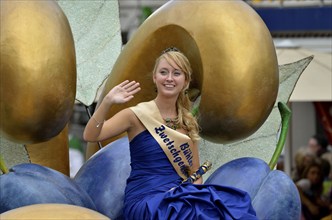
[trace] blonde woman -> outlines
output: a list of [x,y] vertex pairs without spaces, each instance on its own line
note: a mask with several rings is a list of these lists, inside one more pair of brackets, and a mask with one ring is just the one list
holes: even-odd
[[190,101],[186,94],[191,78],[192,71],[188,60],[184,54],[175,48],[168,48],[157,58],[153,73],[153,80],[156,86],[157,92],[155,99],[120,111],[111,118],[105,121],[105,117],[112,105],[124,103],[132,99],[136,93],[140,91],[140,84],[134,81],[125,81],[113,88],[104,98],[102,102],[89,121],[84,132],[84,139],[91,142],[102,141],[127,131],[130,144],[131,166],[132,170],[127,182],[124,203],[124,215],[125,219],[224,219],[256,219],[255,212],[252,207],[249,195],[245,192],[234,188],[215,185],[204,185],[202,178],[195,179],[194,182],[183,182],[200,167],[198,147],[199,131],[197,122],[190,112]]

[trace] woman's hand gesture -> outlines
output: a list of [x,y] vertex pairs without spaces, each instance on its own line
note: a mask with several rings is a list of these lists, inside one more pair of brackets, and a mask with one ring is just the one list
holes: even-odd
[[127,102],[133,98],[135,94],[141,90],[140,85],[138,82],[126,80],[113,88],[109,92],[105,97],[104,99],[105,99],[111,104],[118,104]]

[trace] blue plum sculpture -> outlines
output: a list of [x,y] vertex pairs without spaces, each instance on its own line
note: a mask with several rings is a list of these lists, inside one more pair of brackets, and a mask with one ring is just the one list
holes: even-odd
[[[282,103],[278,103],[278,107],[280,111],[282,119],[282,126],[278,143],[269,165],[260,159],[251,157],[246,157],[233,160],[221,166],[207,179],[205,183],[232,186],[248,192],[259,219],[288,219],[292,220],[300,218],[301,209],[301,203],[298,191],[294,183],[283,171],[273,170],[284,145],[290,115],[290,111],[286,105]],[[109,144],[98,152],[84,164],[77,174],[74,179],[82,188],[86,190],[96,205],[97,211],[113,219],[122,219],[123,204],[126,181],[130,173],[130,161],[129,142],[126,136]]]
[[[291,220],[300,219],[301,209],[301,203],[298,190],[293,182],[284,172],[277,170],[273,170],[284,145],[290,115],[290,111],[286,105],[282,103],[278,103],[278,107],[280,111],[282,119],[282,126],[279,140],[275,151],[269,164],[260,159],[251,157],[246,157],[233,160],[221,166],[206,180],[205,184],[215,184],[235,187],[246,191],[250,196],[255,210],[259,219],[267,219],[271,220],[276,219]],[[126,181],[130,173],[130,163],[129,142],[126,136],[109,144],[98,152],[84,164],[77,174],[74,179],[82,188],[86,190],[96,205],[97,211],[113,219],[122,219],[123,204]]]
[[75,182],[88,193],[97,207],[97,211],[107,216],[113,220],[122,219],[124,193],[127,179],[130,173],[130,163],[129,142],[127,137],[124,137],[109,144],[100,150],[95,154],[83,165],[74,178]]
[[[257,158],[247,157],[233,160],[221,166],[206,180],[205,184],[214,184],[232,186],[247,191],[250,196],[259,219],[291,219],[289,220],[299,219],[301,206],[300,199],[296,186],[292,181],[284,172],[277,170],[271,170],[267,164],[262,160]],[[77,174],[74,179],[81,187],[86,190],[96,205],[97,211],[107,216],[112,219],[122,219],[124,192],[126,181],[130,172],[130,163],[129,144],[127,136],[111,143],[103,148],[87,161]]]
[[15,166],[10,169],[9,172],[0,176],[0,186],[1,192],[0,209],[0,213],[24,206],[35,204],[50,203],[67,204],[79,206],[94,210],[97,210],[92,200],[87,193],[76,184],[73,180],[61,173],[52,169],[40,165],[29,163],[24,163]]
[[292,220],[300,219],[301,211],[301,203],[299,194],[297,189],[291,178],[287,176],[284,172],[277,170],[270,170],[269,166],[262,159],[246,157],[233,160],[220,167],[212,174],[209,177],[205,182],[207,184],[215,184],[228,186],[232,186],[245,191],[250,195],[254,209],[255,209],[259,219],[267,219],[271,220],[275,219]]

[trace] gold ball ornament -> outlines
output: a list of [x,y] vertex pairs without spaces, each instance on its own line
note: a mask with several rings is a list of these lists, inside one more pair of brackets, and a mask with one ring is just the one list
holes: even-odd
[[1,133],[7,139],[20,143],[37,143],[46,141],[59,134],[65,127],[72,113],[76,94],[76,61],[73,37],[67,18],[56,1],[1,1],[1,85],[0,89],[1,97],[0,103],[1,109],[0,115]]
[[5,220],[13,219],[18,220],[46,220],[50,219],[67,220],[110,220],[107,216],[105,216],[100,213],[90,209],[78,206],[71,205],[65,204],[33,204],[35,205],[30,205],[10,210],[5,212],[0,215],[0,219]]
[[199,124],[202,129],[201,136],[206,139],[218,143],[226,143],[245,138],[254,133],[265,122],[273,107],[278,93],[279,79],[277,58],[272,38],[265,24],[256,12],[246,3],[242,1],[170,1],[163,6],[147,19],[138,29],[124,48],[116,62],[102,94],[99,103],[110,89],[126,79],[139,81],[142,89],[132,101],[124,105],[112,107],[109,113],[109,117],[113,115],[120,110],[143,101],[147,101],[155,98],[154,86],[152,80],[152,72],[155,60],[165,48],[172,46],[179,48],[190,60],[193,70],[193,79],[189,88],[199,89],[201,96],[201,101],[199,109]]

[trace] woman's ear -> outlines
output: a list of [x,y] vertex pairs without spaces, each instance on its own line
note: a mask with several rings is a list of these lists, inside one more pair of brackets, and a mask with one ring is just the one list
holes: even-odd
[[153,83],[156,84],[156,75],[157,74],[153,73]]
[[185,83],[184,89],[187,90],[189,89],[190,81],[189,83],[186,79],[186,85]]

